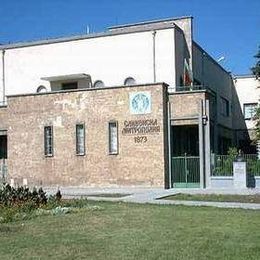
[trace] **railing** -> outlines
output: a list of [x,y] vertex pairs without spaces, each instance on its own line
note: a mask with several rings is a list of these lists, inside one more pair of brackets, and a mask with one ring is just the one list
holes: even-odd
[[176,86],[176,92],[192,91],[205,90],[207,89],[207,86],[203,85],[195,85],[191,86]]
[[[233,176],[233,162],[236,158],[235,156],[225,155],[212,155],[211,158],[211,175],[214,176]],[[260,176],[260,160],[258,160],[258,158],[256,154],[245,154],[243,155],[242,156],[243,160],[247,162],[247,173],[256,176]]]

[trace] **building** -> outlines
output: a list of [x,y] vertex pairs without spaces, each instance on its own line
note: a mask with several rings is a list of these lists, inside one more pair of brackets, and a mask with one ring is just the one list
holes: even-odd
[[[0,121],[2,156],[8,164],[8,177],[18,183],[26,182],[39,185],[131,185],[175,187],[211,187],[211,154],[225,154],[230,146],[237,146],[249,141],[245,123],[231,75],[214,60],[193,38],[192,17],[177,18],[111,27],[106,32],[72,37],[5,45],[0,46],[2,60],[0,67],[2,78],[0,85],[2,104],[0,111]],[[187,176],[188,167],[190,172]]]
[[236,75],[238,76],[234,76],[234,83],[239,100],[241,108],[242,108],[247,128],[251,140],[255,139],[254,138],[255,122],[254,124],[253,118],[255,114],[255,111],[259,103],[260,97],[260,81],[256,79],[254,75]]

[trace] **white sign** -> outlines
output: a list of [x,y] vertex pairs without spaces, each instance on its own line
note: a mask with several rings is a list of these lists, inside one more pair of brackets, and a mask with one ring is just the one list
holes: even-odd
[[150,92],[133,92],[135,93],[130,93],[129,100],[130,113],[133,114],[146,114],[151,113],[151,96]]
[[234,187],[237,188],[246,188],[246,162],[233,162],[233,166],[234,180]]

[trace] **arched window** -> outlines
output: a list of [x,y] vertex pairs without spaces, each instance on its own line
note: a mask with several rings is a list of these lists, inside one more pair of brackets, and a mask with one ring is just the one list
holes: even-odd
[[99,80],[97,80],[96,82],[95,80],[94,87],[95,88],[101,88],[105,86],[103,81]]
[[41,85],[37,88],[37,93],[42,93],[47,92],[47,88],[45,86]]
[[124,84],[124,85],[128,86],[126,85],[135,85],[136,83],[135,79],[131,77],[129,77],[125,79]]

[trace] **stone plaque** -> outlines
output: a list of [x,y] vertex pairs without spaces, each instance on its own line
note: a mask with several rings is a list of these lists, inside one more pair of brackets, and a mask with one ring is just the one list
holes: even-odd
[[246,162],[233,162],[233,168],[234,186],[236,188],[245,188],[247,187],[246,182]]
[[147,114],[151,113],[151,96],[150,92],[133,92],[135,93],[130,93],[129,102],[130,102],[129,107],[130,105],[130,113],[133,114]]

